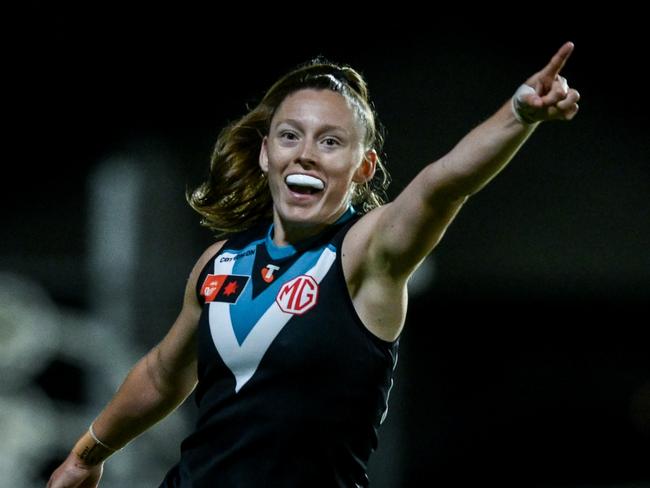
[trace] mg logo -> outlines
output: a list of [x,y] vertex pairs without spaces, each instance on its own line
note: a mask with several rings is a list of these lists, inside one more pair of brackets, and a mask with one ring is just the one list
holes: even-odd
[[289,281],[282,286],[275,299],[282,311],[293,314],[303,314],[315,306],[317,302],[318,292],[318,284],[314,278],[308,275],[301,275]]

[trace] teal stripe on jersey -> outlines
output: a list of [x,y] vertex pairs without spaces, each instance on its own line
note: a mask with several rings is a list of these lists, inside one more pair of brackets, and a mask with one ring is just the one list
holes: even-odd
[[[236,305],[230,305],[230,315],[236,337],[240,346],[262,316],[273,304],[279,291],[283,284],[298,276],[304,274],[317,263],[325,248],[337,252],[333,245],[329,244],[306,252],[293,263],[290,269],[284,272],[281,279],[276,280],[256,297],[252,299],[253,289],[252,283],[242,292]],[[251,276],[251,280],[263,279],[258,271],[253,269],[254,255],[252,254],[237,261],[233,267],[232,274]]]

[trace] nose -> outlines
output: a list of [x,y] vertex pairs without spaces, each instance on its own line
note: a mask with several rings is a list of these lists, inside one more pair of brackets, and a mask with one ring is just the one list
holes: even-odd
[[297,155],[296,162],[303,166],[308,165],[313,165],[317,163],[318,159],[317,150],[314,142],[309,140],[305,140],[301,147],[301,149]]

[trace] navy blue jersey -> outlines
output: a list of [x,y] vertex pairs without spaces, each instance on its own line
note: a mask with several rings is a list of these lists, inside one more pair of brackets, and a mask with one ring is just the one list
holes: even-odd
[[377,443],[377,430],[386,412],[393,370],[396,363],[398,342],[386,342],[376,337],[365,328],[355,311],[345,283],[341,262],[341,244],[346,233],[356,218],[349,213],[319,236],[294,246],[277,247],[272,240],[272,225],[267,224],[236,235],[208,262],[198,280],[197,292],[203,306],[198,335],[198,383],[196,394],[199,413],[196,429],[182,444],[181,461],[168,475],[162,487],[260,488],[265,487],[347,487],[368,486],[367,462]]

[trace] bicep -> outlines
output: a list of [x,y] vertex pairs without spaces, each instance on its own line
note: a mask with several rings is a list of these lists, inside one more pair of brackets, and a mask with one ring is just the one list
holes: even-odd
[[[189,392],[194,386],[196,382],[196,363],[197,359],[196,336],[200,314],[199,304],[189,303],[187,289],[186,295],[182,309],[172,326],[159,344],[150,351],[147,361],[147,371],[160,392]],[[191,288],[190,279],[186,287]]]
[[181,384],[193,387],[196,382],[197,347],[196,340],[199,320],[201,313],[201,307],[196,294],[197,282],[202,270],[209,259],[218,251],[223,243],[219,242],[208,249],[196,263],[186,283],[182,308],[171,328],[160,343],[151,351],[150,366],[154,370],[159,382],[164,386],[168,385],[173,387]]
[[468,197],[451,198],[446,195],[435,196],[424,169],[400,194],[395,200],[363,217],[357,237],[361,248],[367,250],[361,259],[366,260],[366,264],[376,271],[398,279],[406,279],[440,241],[449,225],[453,220]]

